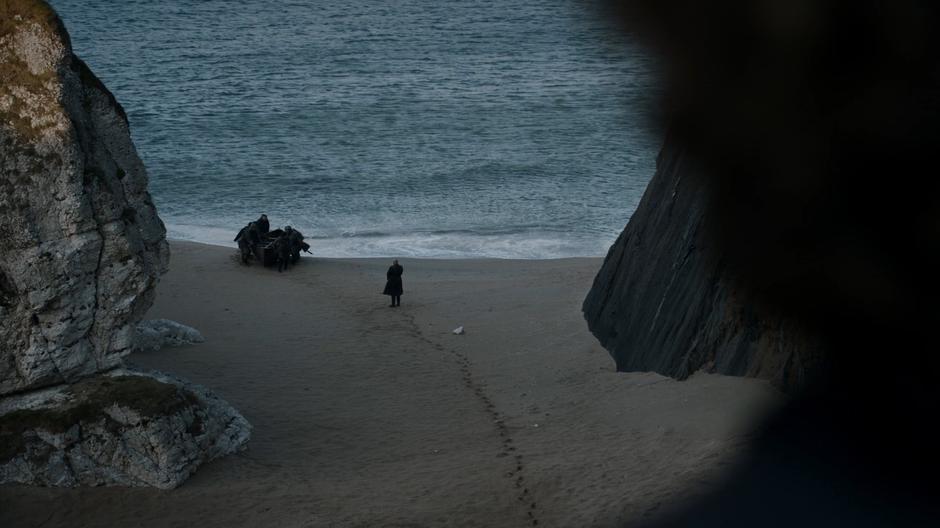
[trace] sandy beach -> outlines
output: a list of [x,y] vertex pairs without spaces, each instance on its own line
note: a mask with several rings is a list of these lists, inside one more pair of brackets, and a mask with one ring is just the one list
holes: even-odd
[[[595,258],[551,260],[403,260],[405,291],[400,308],[390,308],[381,293],[390,259],[305,259],[287,273],[238,264],[235,249],[172,241],[171,271],[163,278],[148,318],[168,318],[201,330],[207,342],[128,357],[133,366],[167,371],[211,388],[242,412],[255,428],[247,451],[208,464],[180,488],[166,492],[140,488],[50,489],[0,486],[0,526],[199,526],[203,527],[410,526],[612,526],[645,519],[676,501],[695,496],[716,481],[743,448],[760,415],[782,399],[765,381],[698,374],[683,383],[651,373],[615,373],[613,360],[588,331],[579,307],[602,261]],[[464,325],[464,336],[451,332]]]

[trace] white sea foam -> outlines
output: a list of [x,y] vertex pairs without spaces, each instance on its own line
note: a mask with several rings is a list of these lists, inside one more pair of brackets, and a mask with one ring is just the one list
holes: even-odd
[[[580,240],[572,236],[565,236],[553,233],[540,235],[531,233],[497,234],[454,233],[432,234],[408,234],[390,235],[368,232],[365,236],[346,236],[326,237],[306,236],[314,256],[334,258],[382,257],[443,258],[476,258],[541,259],[588,256],[603,256],[615,238],[613,234],[607,242],[593,240]],[[168,238],[190,241],[235,248],[234,230],[207,226],[167,224]],[[297,229],[306,234],[315,233],[315,229],[297,225]]]

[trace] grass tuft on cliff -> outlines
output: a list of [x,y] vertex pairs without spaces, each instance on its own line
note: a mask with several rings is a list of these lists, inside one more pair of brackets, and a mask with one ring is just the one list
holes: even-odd
[[49,4],[42,0],[0,0],[0,39],[13,32],[19,26],[24,23],[34,22],[47,29],[65,37],[64,25],[55,11]]
[[27,26],[38,25],[41,30],[49,33],[51,39],[61,40],[67,48],[71,49],[70,41],[63,23],[54,10],[43,0],[0,0],[0,97],[7,97],[11,102],[6,109],[0,111],[0,124],[10,128],[27,141],[36,139],[41,131],[41,125],[37,130],[28,114],[37,112],[36,108],[29,110],[22,99],[23,90],[39,100],[47,100],[53,98],[47,84],[56,77],[57,71],[33,73],[29,68],[13,50],[12,36],[18,31]]

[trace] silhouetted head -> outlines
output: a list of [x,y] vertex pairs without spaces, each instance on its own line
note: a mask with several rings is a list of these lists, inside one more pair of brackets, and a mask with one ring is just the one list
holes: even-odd
[[393,262],[393,265],[399,265],[399,262],[396,258]]

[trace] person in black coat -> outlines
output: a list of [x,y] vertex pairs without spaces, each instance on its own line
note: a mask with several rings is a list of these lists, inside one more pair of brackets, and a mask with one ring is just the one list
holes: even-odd
[[292,265],[299,261],[301,251],[304,250],[304,238],[301,232],[289,226],[285,227],[285,234],[289,242],[290,261]]
[[255,223],[258,228],[259,232],[263,235],[268,233],[270,228],[269,221],[266,214],[262,214],[258,220]]
[[256,254],[256,249],[261,240],[261,236],[256,222],[251,222],[240,230],[234,240],[238,245],[241,255],[242,262],[247,265],[249,258],[252,254]]
[[403,268],[396,259],[387,271],[387,282],[383,294],[391,296],[391,303],[390,307],[400,306],[400,297],[403,292],[402,278]]

